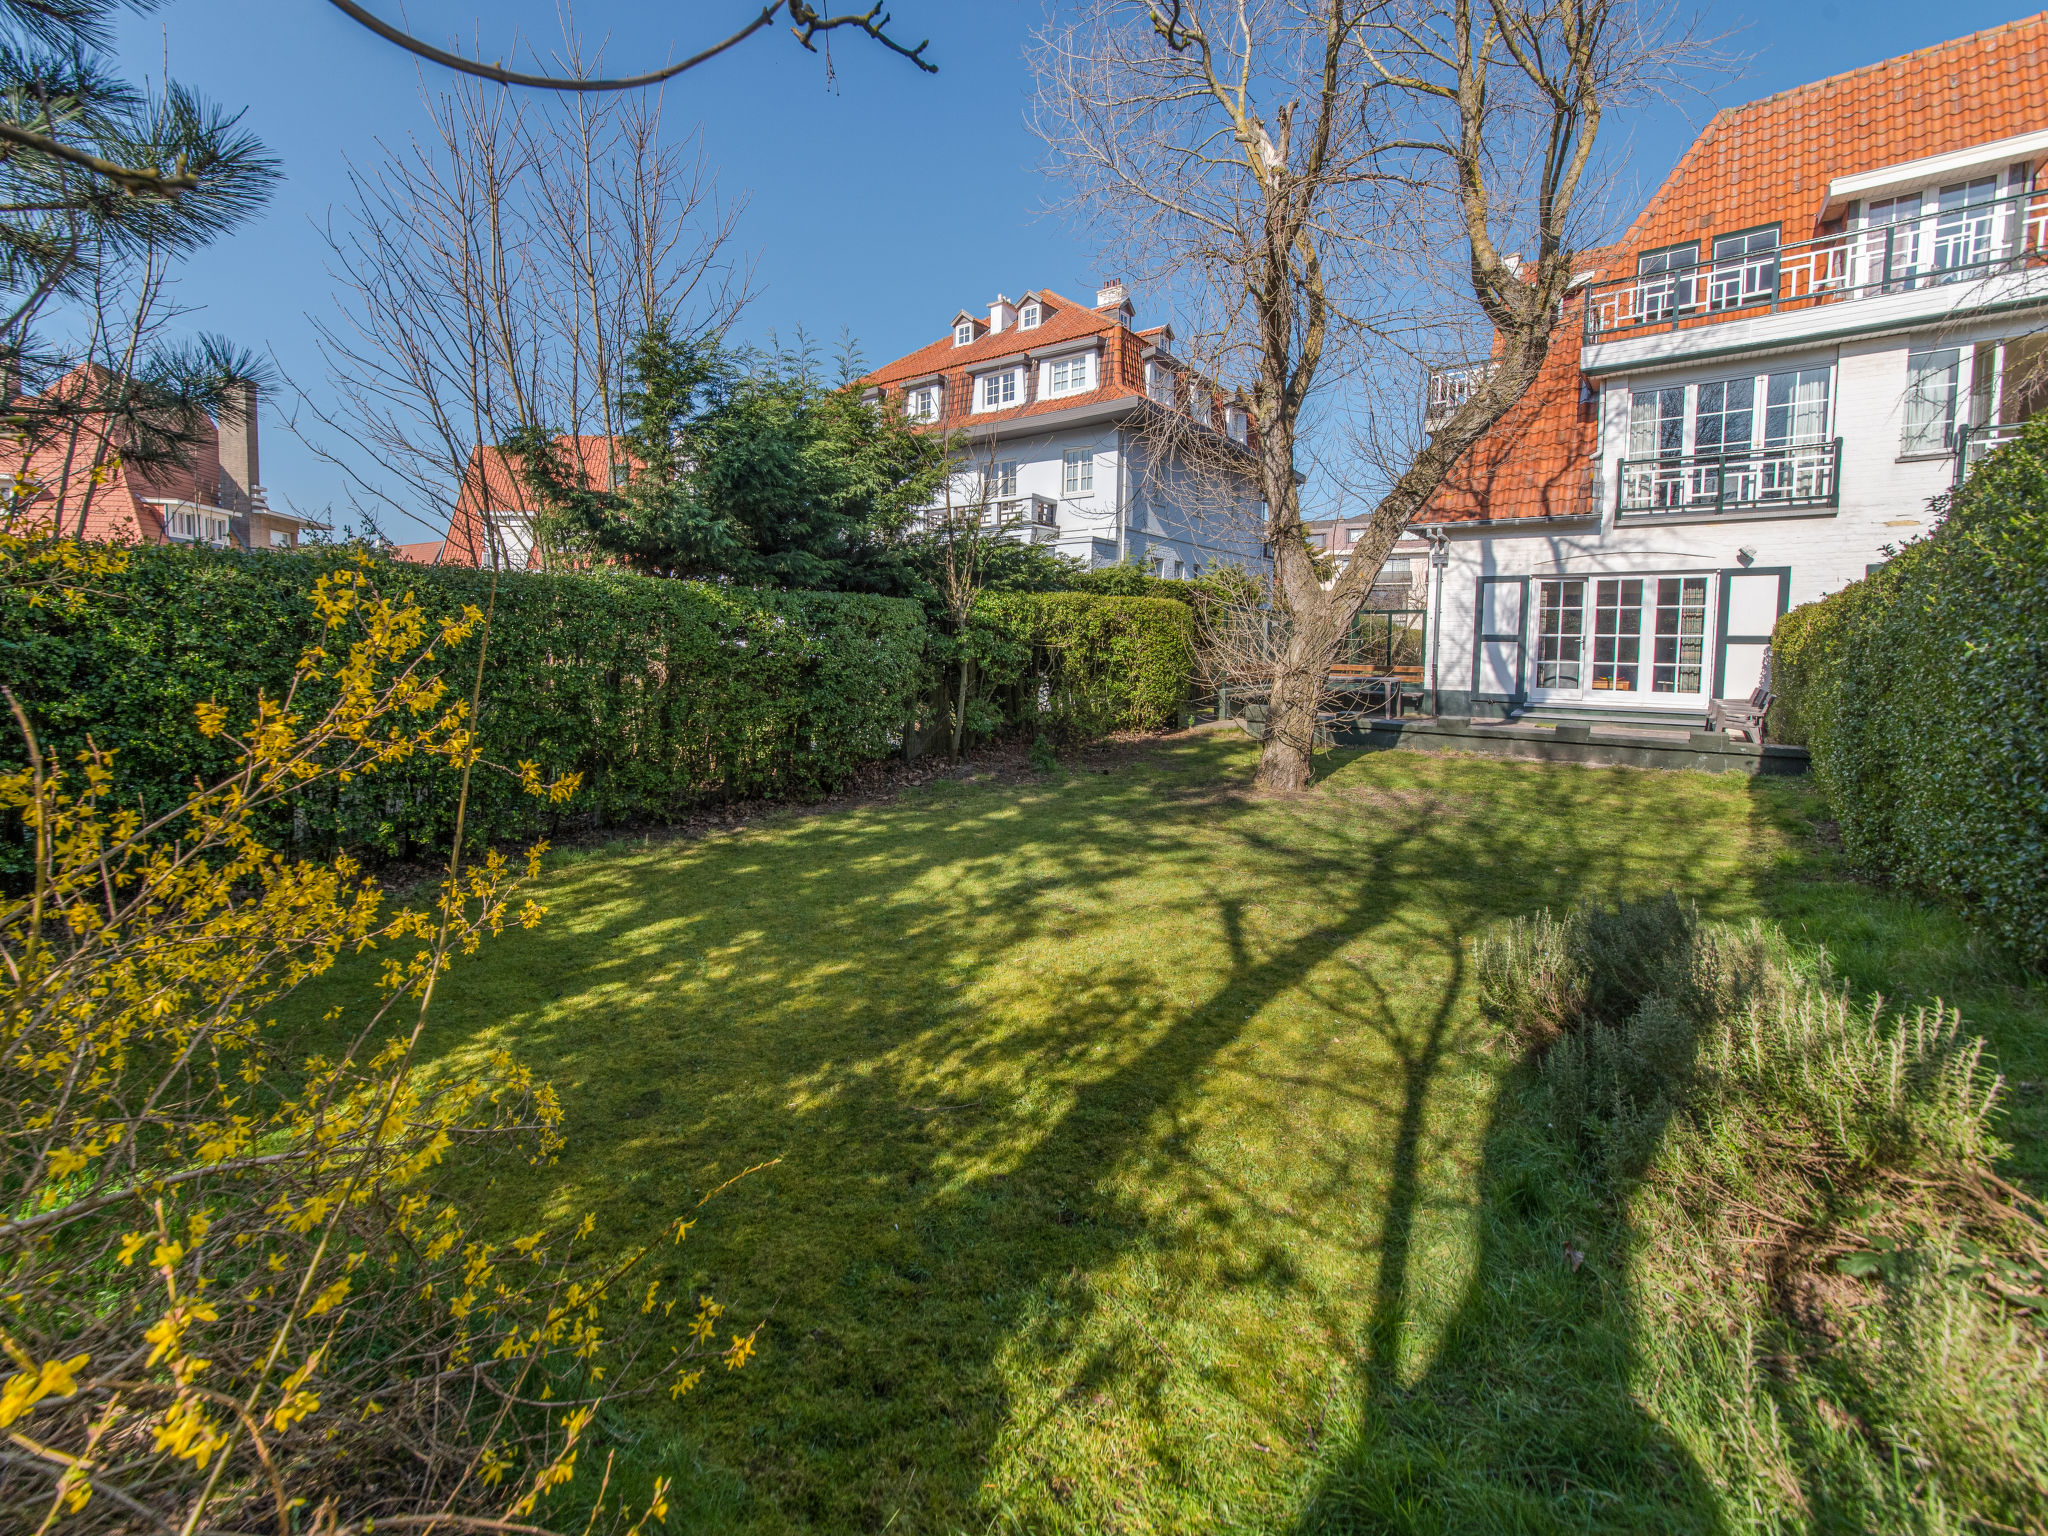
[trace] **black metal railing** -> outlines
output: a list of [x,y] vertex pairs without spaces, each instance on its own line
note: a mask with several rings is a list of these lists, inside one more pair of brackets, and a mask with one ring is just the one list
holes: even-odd
[[1851,301],[1969,281],[2048,264],[2048,190],[1944,208],[1932,207],[1916,216],[1868,228],[1597,283],[1587,289],[1584,338],[1590,343],[1724,319],[1747,318],[1784,309]]
[[1841,438],[1819,443],[1752,449],[1737,452],[1617,460],[1617,512],[1622,515],[1747,512],[1839,506]]

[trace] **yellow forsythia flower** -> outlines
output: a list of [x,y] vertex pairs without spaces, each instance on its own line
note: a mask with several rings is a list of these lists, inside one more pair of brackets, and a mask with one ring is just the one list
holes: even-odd
[[0,1388],[0,1427],[14,1422],[45,1396],[68,1396],[77,1390],[76,1375],[89,1361],[90,1355],[81,1354],[64,1361],[47,1361],[38,1369],[21,1371],[10,1377],[4,1388]]

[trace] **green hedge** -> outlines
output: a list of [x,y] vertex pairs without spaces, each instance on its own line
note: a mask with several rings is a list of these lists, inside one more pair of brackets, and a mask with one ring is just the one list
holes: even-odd
[[1176,725],[1185,706],[1194,668],[1194,613],[1186,603],[1163,598],[1103,596],[1077,592],[984,594],[975,607],[974,620],[1010,643],[1020,665],[991,691],[1007,727],[1026,732],[1042,730],[1057,739],[1076,740],[1120,730],[1161,730]]
[[1905,886],[1962,900],[1998,936],[2034,964],[2048,963],[2048,420],[1982,463],[1951,499],[1936,533],[1907,547],[1873,576],[1781,618],[1774,634],[1774,737],[1810,747],[1816,779],[1834,807],[1846,846],[1864,867]]
[[[580,770],[586,785],[566,811],[586,823],[665,818],[711,798],[816,795],[894,748],[922,681],[927,630],[917,603],[863,595],[736,591],[699,583],[614,576],[514,574],[499,577],[480,721],[486,758],[504,764],[535,760],[548,775]],[[123,788],[157,806],[173,804],[196,775],[218,775],[231,766],[221,744],[198,735],[193,705],[216,698],[245,720],[261,690],[282,695],[300,651],[317,633],[307,593],[346,553],[234,555],[171,547],[134,550],[125,572],[101,587],[75,616],[30,607],[19,594],[0,594],[0,673],[66,760],[91,736],[115,750]],[[433,765],[401,765],[294,811],[291,835],[299,846],[347,846],[394,856],[446,844],[454,818],[454,777]],[[431,617],[487,603],[491,577],[481,571],[382,564],[376,578],[387,592],[411,591]],[[481,840],[545,831],[550,814],[501,775],[478,774],[468,823]],[[476,663],[475,639],[445,655],[444,676],[465,688]]]

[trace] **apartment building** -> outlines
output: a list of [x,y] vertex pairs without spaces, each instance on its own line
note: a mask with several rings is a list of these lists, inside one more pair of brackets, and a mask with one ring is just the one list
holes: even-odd
[[1133,562],[1167,579],[1190,579],[1221,563],[1264,568],[1264,511],[1252,472],[1249,414],[1243,403],[1174,355],[1171,327],[1136,328],[1132,298],[1122,283],[1110,281],[1088,306],[1043,288],[1013,300],[999,293],[986,312],[960,310],[943,337],[859,380],[867,399],[897,404],[920,429],[945,433],[960,465],[947,500],[929,510],[935,520],[964,507],[1021,537],[1098,567]]
[[[20,448],[12,464],[14,515],[24,523],[54,528],[98,542],[184,543],[250,550],[296,549],[304,532],[326,529],[325,523],[271,507],[259,474],[259,391],[254,383],[243,383],[217,422],[204,422],[185,463],[142,464],[125,455],[111,420],[89,417],[54,441]],[[85,364],[53,385],[48,394],[61,400],[88,385]]]
[[[2048,156],[2048,17],[2029,18],[1724,111],[1711,121],[1619,242],[1587,255],[1567,307],[1577,332],[1555,345],[1532,392],[1465,458],[1410,531],[1431,543],[1429,675],[1443,714],[1578,716],[1699,723],[1711,701],[1750,692],[1777,616],[1852,583],[1933,525],[1929,503],[2048,399]],[[1451,411],[1487,362],[1435,371],[1424,424]]]

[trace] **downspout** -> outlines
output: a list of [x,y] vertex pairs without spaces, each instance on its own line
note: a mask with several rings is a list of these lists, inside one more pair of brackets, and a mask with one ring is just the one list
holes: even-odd
[[1116,536],[1120,563],[1129,560],[1132,554],[1128,541],[1128,522],[1126,514],[1127,479],[1125,427],[1120,421],[1116,429],[1117,475],[1116,500]]
[[1447,577],[1448,537],[1440,527],[1424,530],[1431,546],[1432,608],[1429,639],[1430,649],[1430,705],[1432,719],[1440,714],[1441,609],[1443,589]]

